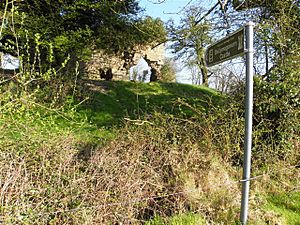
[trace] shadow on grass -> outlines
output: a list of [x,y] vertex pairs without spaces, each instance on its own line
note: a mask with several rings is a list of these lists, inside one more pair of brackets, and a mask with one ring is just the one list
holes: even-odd
[[[167,114],[182,118],[197,118],[198,114],[193,108],[209,113],[210,107],[218,105],[223,101],[224,97],[212,90],[204,87],[172,83],[163,83],[157,82],[148,84],[122,81],[104,81],[86,80],[79,84],[84,89],[79,93],[84,93],[74,102],[66,103],[66,107],[62,113],[55,110],[49,110],[45,106],[34,105],[29,108],[20,112],[6,115],[2,114],[0,120],[0,126],[6,127],[5,128],[2,136],[13,142],[18,142],[21,140],[26,139],[29,134],[35,136],[38,140],[40,137],[48,137],[58,135],[72,135],[80,141],[96,144],[102,144],[115,137],[118,129],[124,125],[124,118],[147,120],[156,117],[156,113]],[[188,103],[188,106],[182,103]],[[89,100],[85,101],[88,96]]]

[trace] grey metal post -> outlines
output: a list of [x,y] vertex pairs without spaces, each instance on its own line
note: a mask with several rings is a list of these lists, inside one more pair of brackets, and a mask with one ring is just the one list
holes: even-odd
[[249,195],[250,183],[251,156],[252,138],[252,122],[253,100],[253,56],[254,52],[253,47],[253,32],[254,22],[249,22],[245,25],[246,45],[246,95],[245,108],[246,106],[245,115],[245,132],[244,155],[243,175],[242,184],[242,196],[241,207],[240,220],[242,224],[247,224]]

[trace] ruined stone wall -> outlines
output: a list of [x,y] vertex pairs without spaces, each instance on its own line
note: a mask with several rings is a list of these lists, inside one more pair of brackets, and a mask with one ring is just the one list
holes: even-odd
[[110,54],[106,53],[102,50],[95,50],[90,60],[86,65],[85,71],[88,77],[88,78],[97,80],[100,79],[100,75],[101,71],[107,71],[111,69],[113,76],[113,80],[128,80],[129,78],[128,72],[130,67],[137,64],[139,60],[143,57],[148,62],[149,66],[157,71],[157,75],[159,80],[159,72],[164,62],[165,54],[165,48],[163,44],[154,47],[148,46],[138,46],[130,52],[124,52],[121,54]]
[[112,70],[112,72],[114,76],[114,79],[121,79],[125,78],[127,73],[126,68],[124,68],[124,66],[125,60],[124,60],[122,55],[118,55],[108,54],[103,51],[103,50],[95,50],[90,60],[86,65],[86,73],[88,77],[88,78],[97,80],[100,79],[100,70],[102,70],[107,71],[110,67]]

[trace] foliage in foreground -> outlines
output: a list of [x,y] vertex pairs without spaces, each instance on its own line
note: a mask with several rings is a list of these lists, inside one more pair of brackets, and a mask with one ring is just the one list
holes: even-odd
[[[233,224],[238,221],[240,188],[239,182],[241,171],[243,136],[243,120],[239,105],[227,105],[222,97],[209,89],[177,84],[143,84],[127,82],[106,82],[94,83],[87,80],[88,89],[84,89],[78,103],[71,96],[62,108],[57,108],[35,100],[34,96],[40,92],[28,94],[16,91],[18,87],[12,85],[2,92],[1,111],[0,123],[1,137],[1,207],[0,211],[1,219],[6,224],[46,223],[59,224],[105,224],[118,222],[138,224],[154,219],[166,223],[173,223],[166,218],[179,214],[191,213],[202,216],[208,222]],[[262,210],[262,205],[271,201],[262,193],[274,193],[275,197],[283,191],[287,192],[299,186],[299,171],[292,166],[294,161],[274,159],[271,167],[260,159],[260,155],[254,152],[253,176],[263,174],[261,178],[253,181],[250,205],[250,223],[261,224],[271,221],[280,222],[288,221],[283,214],[276,213],[270,207]],[[298,150],[292,149],[296,158]],[[18,94],[10,97],[9,93]]]
[[[231,161],[223,157],[219,147],[214,142],[212,138],[219,133],[211,127],[204,128],[195,121],[190,121],[161,114],[157,114],[143,124],[132,122],[124,123],[125,127],[120,131],[117,138],[103,147],[96,147],[84,142],[78,142],[69,133],[60,133],[60,138],[55,135],[46,139],[41,135],[34,133],[34,129],[27,129],[27,135],[16,144],[4,142],[5,146],[1,145],[1,174],[3,183],[1,200],[2,204],[1,211],[2,219],[6,224],[27,223],[80,224],[86,223],[93,224],[102,224],[118,222],[139,224],[158,215],[164,218],[177,214],[192,212],[201,215],[205,215],[205,219],[210,222],[233,224],[238,221],[240,185],[238,181],[241,173],[240,167],[231,167]],[[278,183],[285,182],[285,186],[279,189],[287,191],[299,185],[299,171],[290,167],[288,175],[291,180],[288,184],[285,177],[286,171],[281,166],[273,166],[271,171],[265,172],[261,180],[253,181],[253,190],[250,205],[251,210],[250,219],[254,224],[261,224],[268,221],[284,221],[276,209],[273,214],[265,212],[274,210],[270,207],[265,211],[260,209],[264,203],[263,192],[278,190]],[[229,151],[230,141],[225,137],[222,145]],[[254,173],[261,172],[254,168]],[[164,219],[155,219],[162,221],[168,222]]]
[[197,214],[187,213],[189,214],[180,214],[176,216],[166,219],[164,219],[160,217],[155,217],[152,221],[148,222],[146,222],[146,225],[205,225],[206,223],[202,216],[201,216]]
[[[195,124],[186,125],[183,131],[181,124],[186,122],[170,118],[166,118],[162,115],[157,115],[153,125],[149,124],[132,126],[128,124],[116,140],[101,148],[89,148],[92,146],[76,145],[70,135],[57,140],[55,136],[48,142],[35,149],[31,148],[34,143],[20,141],[18,146],[7,146],[1,152],[2,171],[4,186],[3,190],[1,214],[6,216],[2,219],[8,224],[23,223],[39,223],[80,224],[88,221],[95,224],[103,224],[111,222],[137,223],[152,218],[156,212],[163,216],[169,216],[173,214],[188,211],[206,211],[218,205],[218,209],[211,217],[222,222],[224,214],[223,210],[231,205],[237,207],[238,201],[231,202],[236,193],[230,193],[230,190],[238,191],[236,184],[229,175],[223,182],[224,169],[220,175],[219,168],[226,168],[208,150],[207,143],[197,144],[196,139],[190,140],[190,133],[203,133]],[[227,191],[223,190],[221,186],[211,187],[216,182],[226,183],[231,189]],[[227,197],[221,201],[217,196],[223,196],[224,193]],[[16,154],[14,147],[24,150]],[[8,159],[10,163],[6,163]]]
[[299,224],[300,218],[300,207],[299,203],[300,201],[300,197],[299,192],[293,190],[286,193],[271,193],[267,198],[268,202],[266,205],[266,209],[269,211],[274,213],[277,217],[281,217],[285,218],[284,221],[285,224]]

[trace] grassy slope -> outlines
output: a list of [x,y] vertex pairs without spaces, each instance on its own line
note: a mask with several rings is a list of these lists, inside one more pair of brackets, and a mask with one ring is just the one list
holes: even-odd
[[[79,138],[88,139],[98,145],[100,140],[113,137],[113,135],[123,123],[123,118],[134,119],[139,119],[149,117],[156,112],[165,113],[188,118],[195,116],[195,113],[189,107],[184,106],[180,103],[182,99],[187,103],[199,109],[205,110],[210,101],[213,106],[223,100],[220,94],[210,89],[203,87],[189,85],[170,83],[152,83],[148,84],[118,81],[114,82],[100,81],[88,81],[88,99],[85,99],[86,95],[80,100],[84,101],[73,110],[73,102],[70,107],[66,107],[66,115],[72,119],[69,121],[57,114],[57,125],[63,129],[67,128],[67,130],[72,129],[74,134]],[[73,112],[70,116],[70,112]]]
[[[159,112],[190,117],[194,115],[194,112],[185,107],[180,105],[179,98],[184,99],[192,105],[196,105],[206,107],[205,101],[211,101],[215,102],[221,100],[221,96],[216,92],[208,88],[195,86],[171,83],[152,83],[148,84],[127,82],[113,82],[100,81],[96,82],[91,82],[86,95],[81,98],[82,102],[75,101],[70,97],[63,110],[53,110],[43,105],[36,104],[25,98],[24,104],[15,111],[11,110],[1,115],[0,125],[5,126],[5,136],[16,139],[26,136],[26,132],[31,131],[42,136],[53,135],[58,133],[73,134],[78,138],[98,144],[99,140],[113,137],[112,134],[116,131],[117,127],[122,125],[122,121],[125,117],[133,119],[142,118],[155,112]],[[21,127],[27,128],[27,130],[19,129]],[[79,85],[86,85],[86,83],[82,83]]]
[[[122,124],[124,118],[137,119],[149,117],[155,112],[172,114],[178,116],[191,118],[196,114],[193,111],[180,103],[182,98],[192,106],[197,106],[198,110],[207,108],[207,101],[215,104],[223,99],[217,92],[207,88],[195,86],[171,83],[152,83],[148,84],[127,82],[112,82],[100,81],[90,82],[85,94],[80,101],[75,101],[70,97],[62,110],[54,110],[42,105],[33,102],[28,98],[24,97],[13,109],[3,110],[0,117],[0,126],[2,127],[1,140],[8,142],[21,142],[28,139],[47,139],[59,135],[74,135],[79,141],[88,142],[92,144],[101,144],[112,138]],[[86,87],[86,82],[79,84]]]
[[[151,120],[151,115],[158,112],[161,113],[171,114],[182,117],[191,117],[195,115],[194,112],[180,103],[179,98],[185,98],[188,103],[192,106],[197,104],[203,111],[206,107],[206,102],[219,101],[223,98],[216,92],[207,88],[188,85],[183,85],[171,83],[155,83],[147,84],[127,82],[91,82],[87,83],[83,81],[78,88],[88,85],[88,88],[84,88],[85,93],[81,100],[74,101],[71,96],[62,109],[56,110],[48,106],[33,102],[30,97],[24,96],[16,101],[16,107],[12,107],[5,105],[1,108],[2,112],[0,116],[0,146],[1,156],[0,160],[3,170],[1,176],[4,180],[14,164],[19,165],[16,158],[20,158],[27,164],[32,164],[31,168],[33,172],[38,174],[46,172],[45,177],[49,176],[50,179],[58,179],[55,174],[48,174],[48,168],[53,168],[53,170],[60,170],[54,168],[56,163],[61,163],[60,158],[66,156],[59,156],[60,152],[54,145],[62,141],[69,142],[73,145],[78,145],[79,149],[94,148],[93,146],[105,145],[107,141],[113,139],[123,125],[124,117],[129,118],[133,120],[142,118]],[[6,207],[4,203],[2,210],[15,210],[19,207],[19,211],[27,210],[20,203],[18,207],[12,203]],[[28,186],[30,190],[35,187],[36,183],[31,186],[21,182],[20,184],[13,184],[17,191]],[[39,166],[39,163],[44,163],[43,154],[50,155],[52,162],[47,165]],[[54,191],[60,188],[52,184],[53,180],[48,185],[41,184]],[[24,199],[19,199],[19,201],[26,203],[26,195]],[[67,148],[65,154],[73,154],[73,150],[69,153]],[[43,196],[49,195],[45,193],[39,197],[42,201]],[[72,136],[72,141],[67,138]],[[7,160],[11,160],[12,166]],[[49,152],[52,148],[54,152]],[[17,171],[17,168],[11,171]],[[37,192],[43,192],[42,189]],[[81,171],[73,171],[77,173]]]
[[222,99],[221,95],[211,89],[203,87],[172,83],[152,83],[146,84],[140,83],[124,82],[120,81],[116,82],[103,82],[94,82],[92,88],[91,98],[88,104],[83,104],[80,108],[81,112],[85,112],[91,121],[99,126],[105,126],[119,123],[120,118],[127,116],[133,118],[143,117],[146,114],[154,113],[155,111],[168,113],[176,115],[181,114],[188,116],[193,116],[193,112],[186,108],[182,110],[179,105],[178,99],[185,99],[189,104],[193,105],[202,106],[202,110],[206,108],[205,102],[210,102],[211,100],[214,105]]
[[[112,139],[117,135],[119,128],[123,126],[123,119],[128,118],[132,120],[143,119],[151,120],[151,118],[156,112],[174,115],[175,117],[190,118],[196,116],[195,110],[205,111],[210,107],[215,106],[223,101],[223,97],[213,90],[203,87],[170,83],[152,83],[148,84],[125,82],[88,81],[81,85],[88,85],[88,93],[80,99],[83,102],[75,101],[71,98],[65,106],[63,110],[56,111],[40,105],[27,101],[23,102],[21,107],[16,111],[6,111],[0,117],[0,125],[1,131],[0,136],[1,152],[5,153],[22,155],[24,151],[32,151],[34,155],[35,150],[46,144],[59,136],[62,137],[73,136],[79,145],[89,146],[104,145],[107,141]],[[284,217],[288,224],[299,224],[300,219],[299,214],[299,205],[293,202],[295,200],[279,195],[269,195],[266,209],[274,211]],[[182,221],[191,217],[190,222],[196,219],[192,216],[182,217]],[[163,224],[158,218],[157,221],[149,224]],[[175,218],[169,223],[172,224],[176,220],[181,220]],[[85,96],[89,96],[88,100]]]

